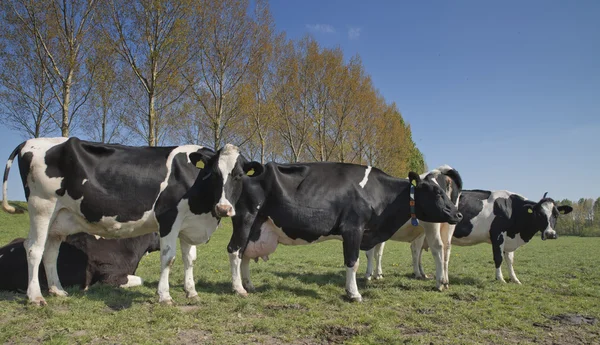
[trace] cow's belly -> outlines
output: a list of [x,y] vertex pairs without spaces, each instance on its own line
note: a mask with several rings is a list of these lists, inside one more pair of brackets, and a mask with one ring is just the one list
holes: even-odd
[[252,258],[264,257],[272,254],[280,243],[286,245],[303,245],[331,240],[341,240],[343,237],[336,235],[322,236],[315,240],[310,242],[299,238],[293,239],[287,236],[283,230],[275,225],[271,219],[269,219],[261,225],[261,232],[258,240],[249,242],[244,253],[245,256]]
[[145,234],[154,232],[158,230],[157,224],[154,218],[154,213],[150,211],[144,213],[143,217],[136,221],[120,222],[115,219],[118,217],[103,217],[99,222],[93,223],[87,222],[82,215],[65,208],[62,208],[57,214],[50,228],[50,234],[55,235],[64,236],[80,232],[83,232],[108,238],[121,238],[134,237]]
[[396,241],[407,242],[411,242],[419,236],[424,233],[424,228],[420,225],[416,227],[412,225],[410,221],[407,221],[399,230],[395,232],[393,236],[389,239]]
[[210,213],[196,215],[190,212],[189,212],[184,219],[181,225],[181,230],[179,237],[188,243],[194,245],[203,244],[208,242],[211,236],[216,230],[219,223],[218,219],[213,217]]

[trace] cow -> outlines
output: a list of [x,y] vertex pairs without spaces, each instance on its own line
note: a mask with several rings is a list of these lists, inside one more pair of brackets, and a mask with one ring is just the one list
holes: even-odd
[[[158,251],[160,244],[160,238],[157,232],[132,238],[116,239],[103,239],[84,233],[70,234],[60,246],[57,264],[57,268],[61,284],[65,287],[77,287],[86,291],[94,283],[100,283],[112,286],[126,288],[142,285],[143,281],[141,277],[134,275],[141,259],[146,253]],[[28,282],[27,269],[27,258],[24,245],[25,238],[18,238],[0,249],[0,290],[17,291],[26,291]],[[47,288],[46,277],[42,269],[38,278],[42,287]]]
[[[448,288],[448,275],[447,275],[450,250],[448,243],[450,243],[454,226],[447,223],[430,223],[422,221],[418,226],[413,226],[409,220],[399,230],[394,233],[390,240],[405,242],[411,242],[417,238],[426,237],[427,241],[430,245],[436,266],[436,287],[439,291],[444,288]],[[462,180],[459,173],[447,164],[439,167],[421,175],[421,179],[428,181],[432,181],[440,186],[444,191],[452,203],[458,207],[458,202],[462,189]],[[367,260],[367,269],[365,275],[365,279],[370,280],[373,276],[373,262],[375,259],[375,279],[382,279],[383,275],[381,265],[381,260],[385,242],[378,244],[372,249],[366,252]],[[425,274],[421,272],[415,271],[416,277],[420,279],[426,278]]]
[[184,288],[188,298],[197,298],[193,276],[193,263],[196,258],[196,245],[207,242],[219,224],[220,218],[215,216],[211,206],[212,200],[195,199],[194,203],[190,203],[188,192],[192,186],[205,186],[207,182],[199,178],[202,166],[215,154],[213,150],[195,145],[160,147],[138,147],[90,142],[73,138],[39,138],[27,140],[16,147],[10,156],[5,169],[3,189],[3,209],[12,214],[17,210],[7,203],[7,179],[14,158],[18,155],[18,163],[29,211],[30,227],[28,238],[24,242],[28,264],[28,282],[27,295],[30,302],[37,305],[47,305],[40,288],[38,275],[40,263],[43,259],[50,295],[67,296],[60,283],[56,264],[61,241],[68,235],[78,232],[84,232],[108,238],[127,238],[155,232],[160,233],[161,261],[161,272],[158,288],[159,301],[168,304],[173,303],[169,291],[169,272],[175,258],[176,240],[180,239],[184,268]]
[[[450,201],[441,187],[432,181],[422,180],[418,174],[411,172],[408,179],[393,178],[375,167],[333,162],[281,164],[271,162],[264,165],[246,160],[235,146],[227,144],[212,157],[206,167],[211,174],[212,186],[223,186],[215,189],[216,202],[214,209],[217,216],[232,218],[233,232],[227,248],[229,255],[233,289],[239,294],[247,295],[242,279],[249,283],[248,267],[241,267],[243,256],[263,257],[272,252],[279,243],[294,245],[314,243],[330,239],[341,239],[343,243],[344,262],[346,267],[346,292],[351,301],[363,300],[357,288],[356,279],[360,249],[367,250],[386,240],[411,217],[431,222],[449,222],[455,224],[462,218],[455,205]],[[413,203],[411,210],[411,196]]]
[[[464,216],[463,220],[457,224],[453,230],[451,245],[468,246],[484,243],[491,243],[496,272],[496,279],[501,282],[505,282],[501,268],[504,256],[509,272],[510,280],[517,284],[521,284],[514,271],[513,265],[514,259],[514,252],[520,247],[527,243],[540,231],[542,240],[558,238],[555,227],[558,216],[568,214],[574,209],[567,205],[557,205],[553,199],[546,197],[547,193],[537,202],[529,200],[518,194],[504,190],[493,191],[483,190],[463,190],[459,202],[459,210]],[[414,240],[411,244],[415,274],[423,271],[421,260],[422,249],[428,247],[423,236]]]

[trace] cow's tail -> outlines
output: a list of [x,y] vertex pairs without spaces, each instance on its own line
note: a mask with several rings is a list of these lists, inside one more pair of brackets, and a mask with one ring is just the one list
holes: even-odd
[[14,207],[8,204],[7,196],[8,180],[9,172],[15,157],[17,156],[25,144],[25,142],[23,142],[14,149],[9,158],[6,164],[4,175],[3,186],[3,193],[2,206],[5,211],[12,214],[19,213],[23,213],[23,211],[19,209],[18,210]]

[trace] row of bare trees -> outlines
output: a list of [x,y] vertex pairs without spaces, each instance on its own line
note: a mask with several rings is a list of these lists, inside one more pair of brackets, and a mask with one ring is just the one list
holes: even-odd
[[251,158],[263,161],[341,161],[375,165],[394,175],[405,176],[409,169],[420,171],[424,169],[423,157],[413,142],[409,125],[405,123],[395,104],[390,104],[378,93],[358,56],[346,59],[341,50],[321,47],[310,35],[298,40],[289,40],[284,33],[277,32],[266,1],[230,0],[3,0],[0,6],[0,71],[0,109],[5,123],[29,137],[76,134],[96,141],[152,145],[192,143],[218,148],[228,141],[242,146]]
[[558,203],[562,205],[569,205],[573,207],[573,212],[567,215],[561,216],[558,219],[556,227],[559,234],[567,235],[586,236],[600,236],[600,198],[595,199],[587,198],[580,198],[577,202],[565,199]]

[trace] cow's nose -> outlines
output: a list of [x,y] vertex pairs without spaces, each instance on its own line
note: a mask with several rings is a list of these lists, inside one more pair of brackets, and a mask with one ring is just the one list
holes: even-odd
[[232,210],[232,206],[231,205],[223,204],[219,204],[217,205],[216,206],[216,211],[217,215],[221,217],[225,217],[230,215]]

